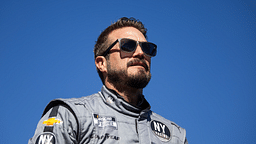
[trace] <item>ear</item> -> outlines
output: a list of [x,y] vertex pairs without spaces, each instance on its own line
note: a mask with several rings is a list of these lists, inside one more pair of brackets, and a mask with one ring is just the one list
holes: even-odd
[[97,56],[95,59],[95,64],[96,66],[102,73],[107,72],[107,62],[105,57],[101,56]]

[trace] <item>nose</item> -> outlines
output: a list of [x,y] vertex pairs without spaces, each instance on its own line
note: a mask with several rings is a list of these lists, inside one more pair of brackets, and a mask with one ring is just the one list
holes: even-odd
[[138,44],[136,49],[133,55],[135,56],[144,57],[144,53],[140,45]]

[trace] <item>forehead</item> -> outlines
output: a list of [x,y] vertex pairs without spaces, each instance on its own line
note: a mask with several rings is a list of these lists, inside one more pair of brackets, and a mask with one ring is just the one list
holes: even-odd
[[143,34],[137,29],[133,27],[122,27],[124,28],[117,29],[113,31],[109,34],[109,39],[112,39],[113,41],[120,38],[128,38],[133,39],[139,41],[146,41],[146,40]]

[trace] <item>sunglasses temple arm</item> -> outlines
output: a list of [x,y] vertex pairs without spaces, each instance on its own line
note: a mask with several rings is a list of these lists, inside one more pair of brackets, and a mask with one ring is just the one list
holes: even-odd
[[118,38],[115,42],[110,45],[104,53],[103,56],[105,57],[113,46],[118,42]]

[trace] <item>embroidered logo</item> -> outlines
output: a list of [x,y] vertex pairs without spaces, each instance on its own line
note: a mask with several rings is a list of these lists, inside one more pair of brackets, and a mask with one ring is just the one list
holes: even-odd
[[39,135],[36,140],[36,143],[34,144],[55,144],[56,141],[55,138],[54,134],[50,133],[44,133],[40,135]]
[[44,121],[43,124],[46,124],[46,126],[53,126],[55,124],[59,124],[63,123],[61,120],[57,119],[54,117],[50,118],[49,119]]
[[161,141],[166,142],[170,140],[171,138],[171,134],[169,128],[166,126],[168,125],[166,125],[161,122],[153,120],[152,122],[151,120],[151,128],[153,132]]
[[92,115],[94,116],[94,125],[98,126],[100,128],[111,127],[109,128],[117,129],[117,125],[115,117],[107,116],[100,116],[97,114]]

